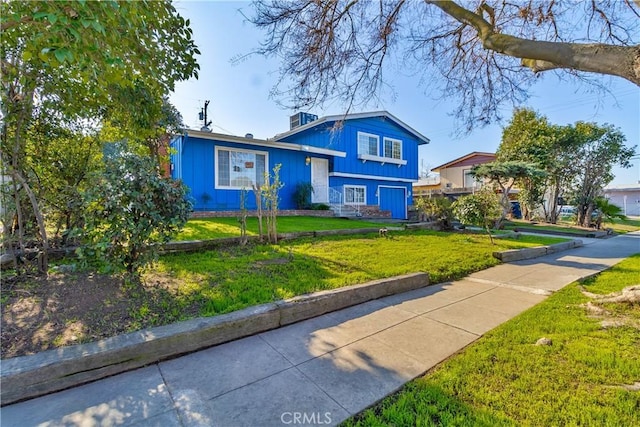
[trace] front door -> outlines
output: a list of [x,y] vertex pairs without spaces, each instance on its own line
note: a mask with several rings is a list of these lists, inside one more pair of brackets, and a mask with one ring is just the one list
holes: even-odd
[[312,199],[311,197],[312,203],[328,203],[328,159],[312,158],[311,161],[311,181],[313,188]]

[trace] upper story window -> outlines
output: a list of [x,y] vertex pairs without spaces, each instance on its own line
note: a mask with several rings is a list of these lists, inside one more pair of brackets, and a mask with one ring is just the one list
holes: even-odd
[[357,158],[364,163],[368,161],[378,162],[383,165],[386,163],[394,164],[399,167],[407,164],[407,160],[403,159],[402,146],[402,141],[394,138],[384,137],[382,146],[380,143],[380,136],[363,132],[357,132],[358,145]]
[[264,182],[264,176],[268,159],[268,154],[264,152],[248,150],[234,149],[223,147],[216,147],[215,152],[215,188],[222,189],[250,189],[254,185],[261,186]]
[[402,141],[395,139],[385,137],[383,141],[384,149],[384,157],[389,158],[400,160],[402,159]]
[[357,136],[358,138],[358,154],[360,155],[379,156],[379,136],[362,132],[358,132]]

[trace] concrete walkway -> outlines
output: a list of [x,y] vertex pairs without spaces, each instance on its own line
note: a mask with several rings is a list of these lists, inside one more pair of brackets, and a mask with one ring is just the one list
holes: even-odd
[[471,275],[462,280],[437,285],[373,301],[247,338],[225,344],[78,387],[5,407],[0,410],[0,423],[3,427],[16,426],[226,426],[335,425],[371,405],[479,338],[483,334],[545,299],[547,295],[580,278],[597,273],[640,251],[640,233],[635,233],[603,240],[584,239],[585,246],[568,251],[531,260],[500,265]]

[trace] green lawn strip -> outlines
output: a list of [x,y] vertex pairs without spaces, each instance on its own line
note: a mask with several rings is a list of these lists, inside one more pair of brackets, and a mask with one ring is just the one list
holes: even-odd
[[[410,383],[398,393],[385,399],[372,408],[345,422],[344,426],[513,425],[594,425],[609,426],[640,425],[640,394],[618,386],[640,381],[640,330],[631,327],[601,328],[598,319],[590,318],[582,305],[590,300],[580,292],[579,284],[575,282],[519,316],[490,332],[459,354],[445,362],[423,377]],[[638,283],[640,272],[640,253],[582,284],[590,292],[604,294]],[[619,314],[638,316],[638,305],[619,305]],[[535,346],[535,342],[543,336],[552,339],[552,346]]]
[[[397,224],[387,224],[361,220],[330,217],[281,216],[277,220],[279,233],[345,229],[372,228],[380,228]],[[179,241],[196,240],[204,240],[228,237],[240,237],[240,225],[237,217],[222,217],[218,218],[190,219],[175,240]],[[256,217],[247,217],[247,235],[258,235],[258,222]]]
[[640,230],[640,219],[628,219],[626,220],[616,219],[611,222],[607,222],[603,224],[603,228],[610,228],[614,230],[614,232],[621,233],[625,233]]
[[[176,290],[171,302],[165,302],[165,306],[197,307],[198,316],[208,316],[230,312],[250,306],[287,298],[307,293],[362,283],[372,280],[423,271],[429,273],[433,283],[459,278],[472,272],[484,269],[499,263],[491,254],[495,251],[543,245],[563,240],[522,235],[518,240],[501,239],[493,246],[486,235],[447,233],[429,231],[400,232],[387,239],[378,237],[377,233],[355,236],[336,236],[300,239],[284,242],[278,245],[251,245],[228,248],[218,251],[164,255],[143,280],[150,284],[155,280],[172,282]],[[179,320],[167,318],[164,322]],[[185,312],[193,313],[192,309]]]
[[[556,225],[546,224],[533,224],[527,221],[512,220],[505,222],[504,228],[508,230],[512,230],[516,228],[530,228],[539,230],[556,231],[560,231],[565,233],[580,234],[595,230],[589,230],[577,227],[570,222],[560,221]],[[610,228],[617,233],[625,233],[640,230],[640,220],[624,220],[616,219],[612,222],[604,222],[602,225],[602,230]]]

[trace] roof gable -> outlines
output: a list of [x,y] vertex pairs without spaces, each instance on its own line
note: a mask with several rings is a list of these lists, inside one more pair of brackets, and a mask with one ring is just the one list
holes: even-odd
[[434,172],[438,172],[441,168],[442,169],[453,167],[459,167],[487,163],[495,160],[496,156],[494,153],[480,152],[475,151],[468,154],[436,167],[430,170]]
[[332,122],[336,122],[377,117],[383,117],[391,121],[415,137],[418,141],[418,145],[428,144],[431,141],[426,137],[393,115],[386,111],[377,111],[375,112],[369,112],[339,115],[324,116],[314,121],[295,128],[283,133],[277,134],[274,138],[276,141],[281,140],[292,135],[294,135],[323,124],[327,124]]

